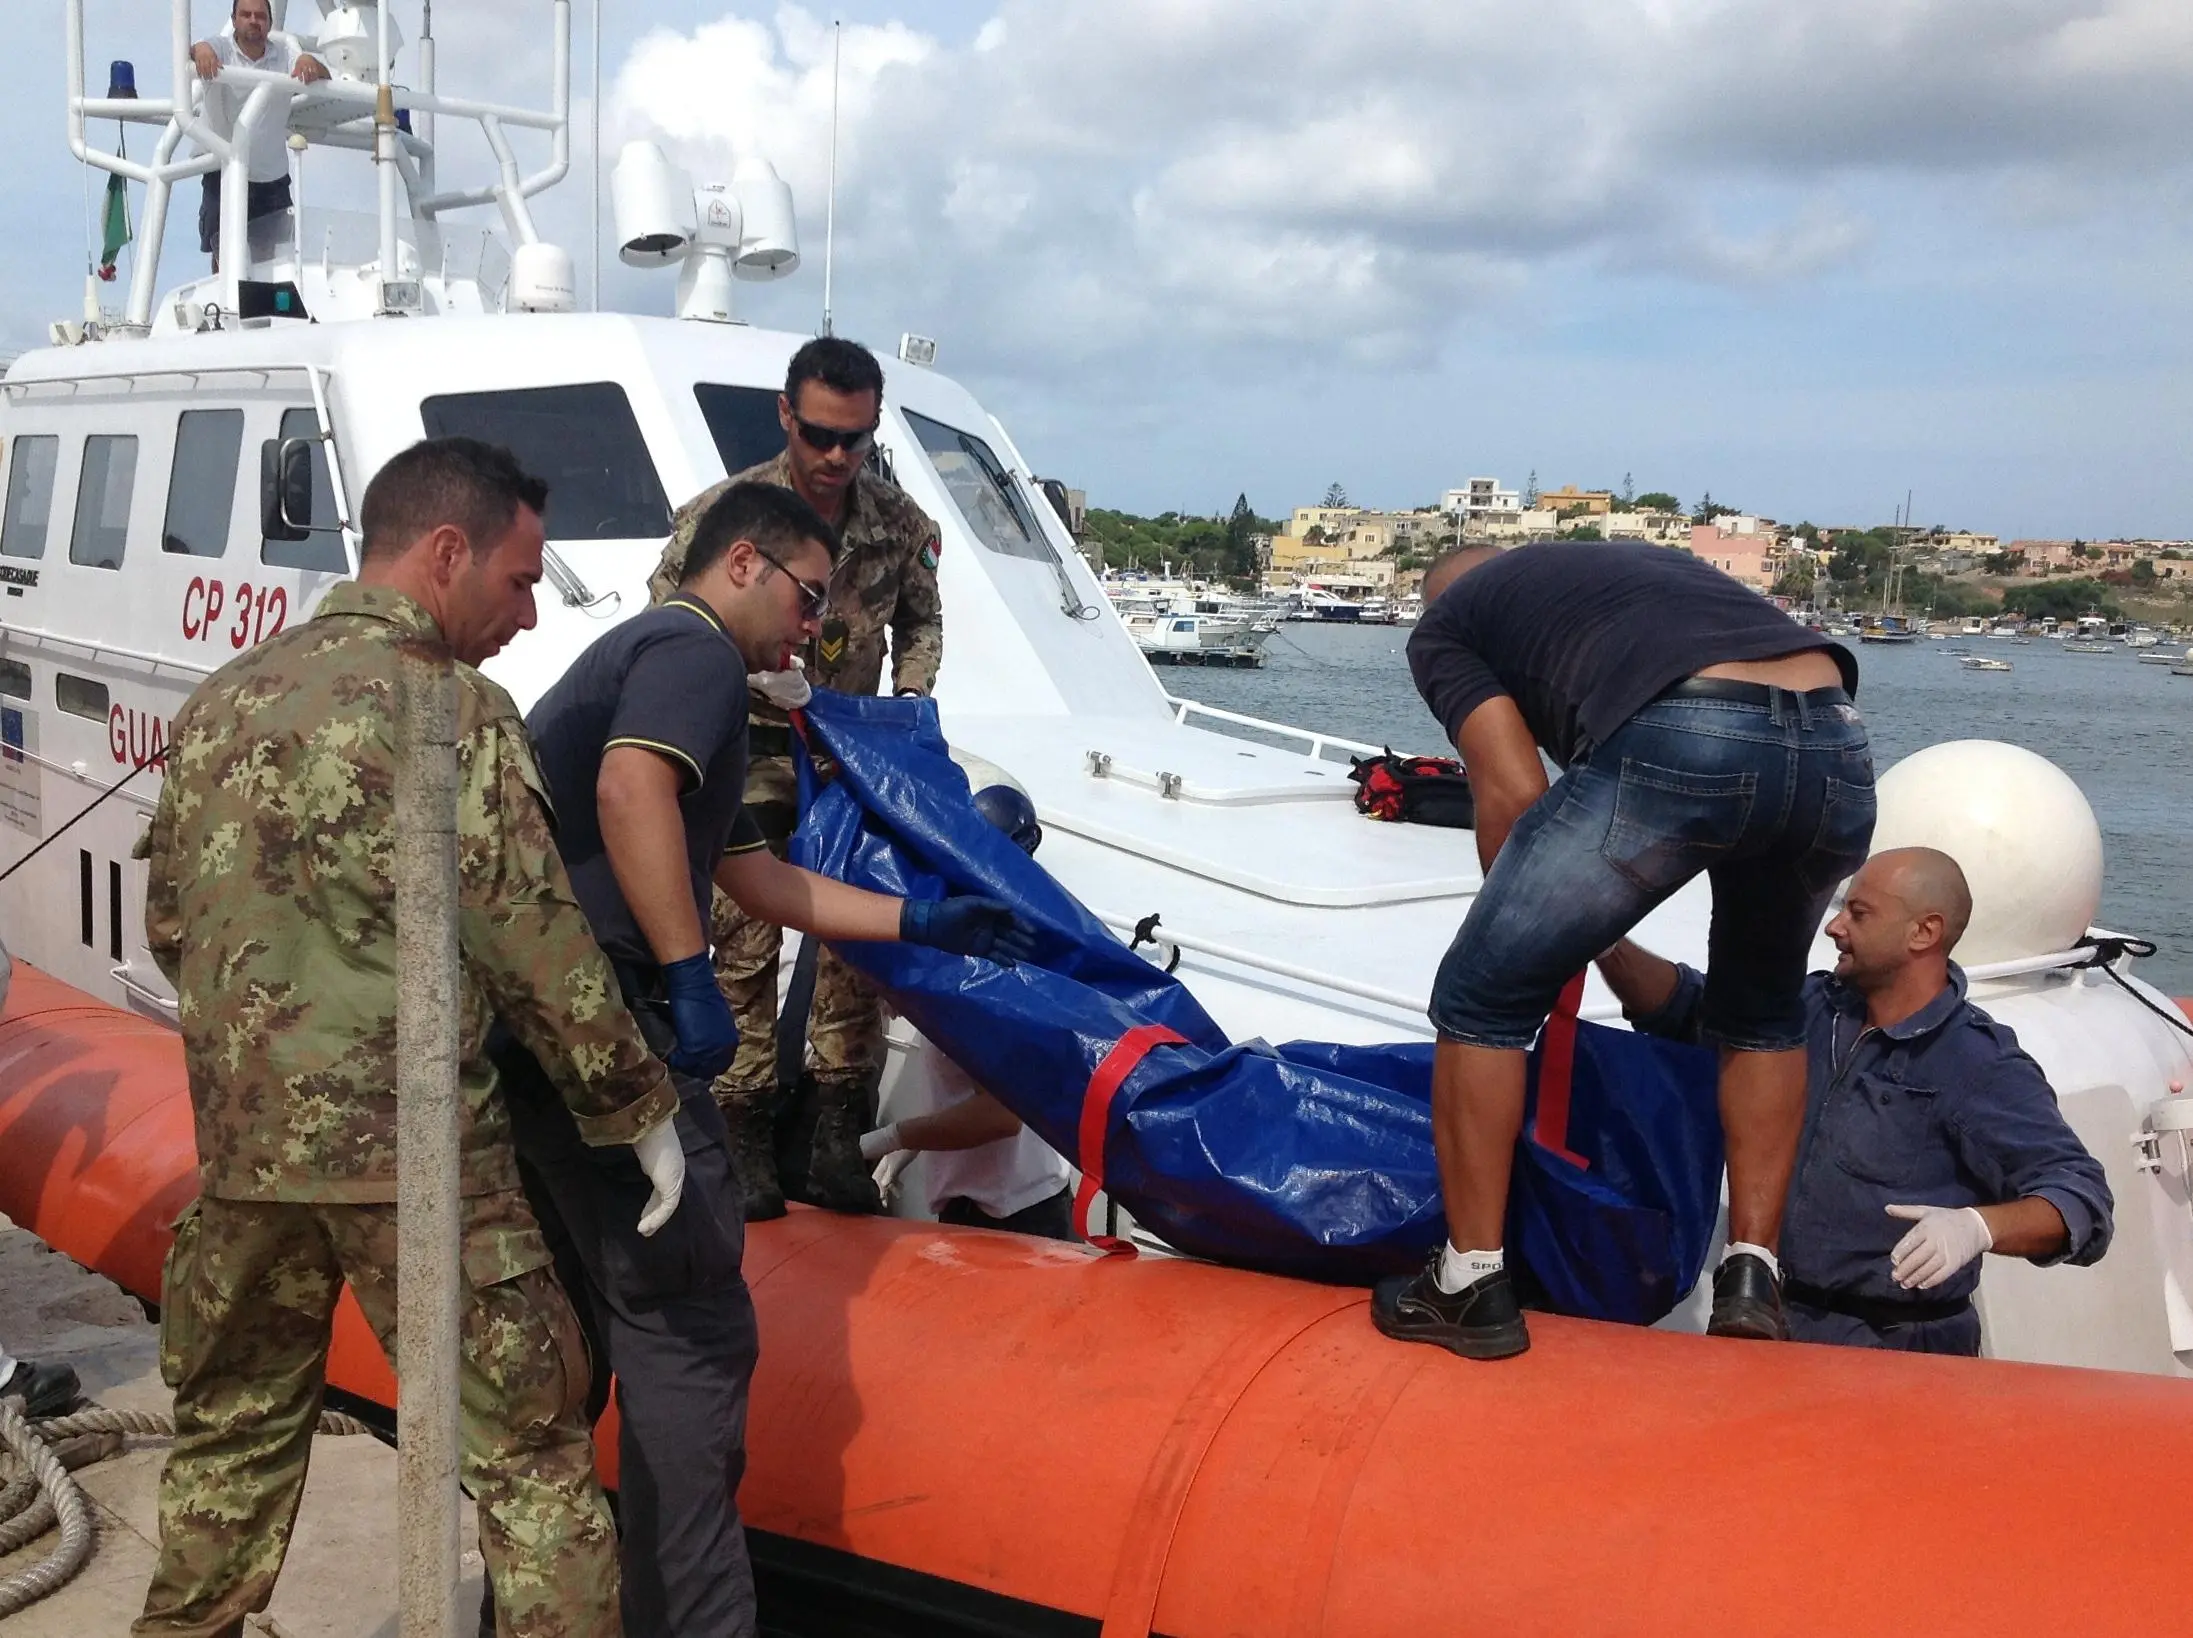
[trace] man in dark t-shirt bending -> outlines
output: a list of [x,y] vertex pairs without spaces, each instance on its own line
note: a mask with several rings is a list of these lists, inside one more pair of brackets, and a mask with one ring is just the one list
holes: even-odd
[[[1419,1274],[1383,1282],[1373,1300],[1373,1319],[1387,1335],[1438,1344],[1471,1358],[1504,1358],[1529,1346],[1502,1255],[1510,1173],[1525,1103],[1526,1055],[1564,984],[1691,878],[1707,873],[1714,895],[1702,1032],[1721,1048],[1720,1095],[1729,1180],[1729,1249],[1714,1277],[1713,1334],[1778,1339],[1785,1337],[1775,1245],[1805,1109],[1806,955],[1832,891],[1867,855],[1874,819],[1873,774],[1851,655],[1688,553],[1639,543],[1568,543],[1454,552],[1426,575],[1426,612],[1407,645],[1416,686],[1462,756],[1476,796],[1476,844],[1485,879],[1433,984],[1434,1128],[1450,1241]],[[1540,751],[1564,769],[1550,789]]]
[[666,1057],[680,1098],[676,1122],[687,1165],[683,1199],[651,1238],[632,1232],[631,1191],[647,1187],[636,1166],[605,1165],[583,1146],[559,1099],[539,1094],[541,1073],[520,1050],[500,1055],[525,1181],[582,1320],[619,1383],[622,1617],[629,1638],[749,1638],[755,1624],[753,1579],[736,1509],[748,1385],[758,1349],[754,1313],[741,1273],[745,1211],[710,1082],[730,1063],[739,1038],[705,943],[713,883],[752,916],[834,940],[918,942],[971,957],[1027,955],[1027,932],[1001,902],[970,896],[916,902],[865,891],[786,864],[765,847],[744,806],[750,669],[780,671],[821,619],[835,541],[832,529],[789,489],[750,482],[732,485],[699,519],[676,596],[604,633],[539,701],[528,719],[575,893],[649,1043]]

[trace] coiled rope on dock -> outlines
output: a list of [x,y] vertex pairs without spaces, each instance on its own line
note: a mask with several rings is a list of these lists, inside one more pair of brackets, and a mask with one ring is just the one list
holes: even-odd
[[[0,1398],[0,1557],[16,1551],[59,1527],[60,1542],[43,1560],[0,1581],[0,1620],[58,1591],[80,1572],[96,1548],[96,1529],[90,1503],[71,1472],[119,1454],[129,1436],[173,1437],[175,1429],[171,1417],[93,1406],[61,1416],[26,1420],[18,1398]],[[334,1435],[371,1434],[374,1430],[358,1418],[323,1411],[315,1432]]]

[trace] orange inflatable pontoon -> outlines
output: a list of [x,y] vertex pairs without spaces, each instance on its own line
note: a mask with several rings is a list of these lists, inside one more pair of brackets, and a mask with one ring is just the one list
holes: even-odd
[[[2193,1470],[2193,1397],[2184,1383],[2098,1372],[1721,1341],[1538,1317],[1526,1357],[1490,1366],[1383,1340],[1368,1323],[1365,1293],[1184,1262],[1107,1257],[1052,1241],[797,1210],[751,1231],[746,1259],[763,1333],[743,1496],[770,1626],[787,1632],[1171,1634],[1175,1638],[1420,1634],[1976,1634],[2052,1630],[2094,1637],[2185,1632],[2193,1618],[2169,1520]],[[141,1296],[155,1300],[169,1224],[193,1192],[192,1140],[178,1037],[22,968],[0,1031],[0,1211]],[[388,1404],[393,1382],[371,1334],[346,1306],[330,1372],[334,1386]]]

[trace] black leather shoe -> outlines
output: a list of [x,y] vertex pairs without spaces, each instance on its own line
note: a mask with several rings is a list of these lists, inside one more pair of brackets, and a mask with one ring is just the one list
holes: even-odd
[[1440,1345],[1463,1357],[1484,1360],[1512,1357],[1528,1349],[1529,1337],[1507,1271],[1494,1272],[1452,1295],[1440,1289],[1435,1278],[1441,1255],[1435,1251],[1426,1267],[1414,1276],[1392,1276],[1375,1286],[1371,1310],[1376,1329],[1390,1338]]
[[1738,1253],[1725,1258],[1714,1277],[1712,1313],[1707,1330],[1709,1335],[1757,1340],[1787,1341],[1788,1331],[1783,1308],[1780,1279],[1762,1259],[1749,1253]]
[[23,1401],[23,1416],[31,1420],[62,1415],[72,1410],[81,1398],[80,1382],[77,1373],[70,1366],[17,1360],[4,1380],[0,1380],[0,1396]]

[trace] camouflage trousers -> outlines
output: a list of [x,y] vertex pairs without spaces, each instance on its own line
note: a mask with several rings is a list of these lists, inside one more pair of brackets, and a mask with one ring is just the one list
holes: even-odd
[[[333,1314],[345,1279],[392,1361],[396,1342],[396,1208],[391,1204],[333,1205],[200,1199],[180,1220],[163,1279],[161,1372],[174,1391],[177,1434],[158,1486],[161,1551],[137,1633],[212,1637],[241,1632],[243,1617],[267,1607],[288,1546],[321,1406]],[[582,1413],[590,1372],[582,1336],[521,1194],[466,1199],[460,1419],[463,1481],[477,1503],[481,1545],[505,1638],[588,1638],[620,1632],[615,1531],[595,1475],[593,1444]]]
[[[782,928],[746,915],[720,890],[713,898],[711,934],[716,975],[735,1015],[741,1041],[731,1067],[713,1085],[718,1104],[756,1097],[774,1098],[777,1089],[776,1030]],[[826,948],[820,951],[807,1040],[819,1079],[841,1081],[875,1077],[885,1062],[884,1029],[880,999],[862,976]],[[746,792],[749,807],[786,815],[797,813],[791,760],[772,757],[755,760],[749,770]],[[773,836],[789,824],[769,825],[772,849],[781,857],[784,844]]]

